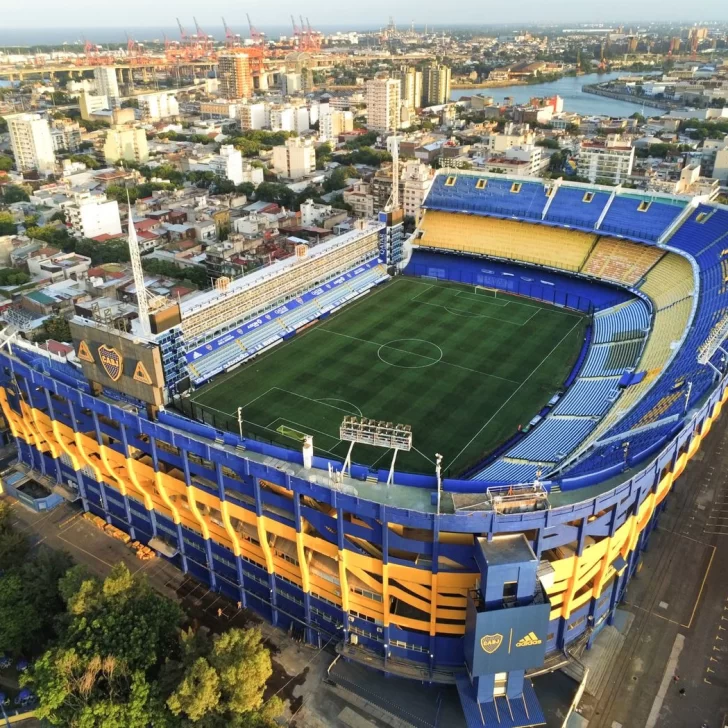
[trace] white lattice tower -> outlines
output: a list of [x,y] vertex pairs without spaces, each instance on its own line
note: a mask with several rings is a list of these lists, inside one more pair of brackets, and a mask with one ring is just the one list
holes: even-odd
[[144,281],[144,275],[137,236],[133,219],[132,208],[127,190],[128,206],[128,242],[134,282],[137,295],[137,299],[139,319],[141,326],[141,333],[146,336],[151,335],[151,331],[149,319],[149,300]]
[[392,210],[397,210],[399,207],[399,154],[398,139],[395,133],[393,138],[392,149]]

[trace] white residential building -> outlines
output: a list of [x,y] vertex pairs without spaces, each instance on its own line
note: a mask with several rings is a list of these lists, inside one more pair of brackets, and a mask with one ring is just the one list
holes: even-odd
[[10,141],[18,171],[24,172],[37,170],[40,174],[47,175],[54,173],[56,166],[53,140],[48,120],[38,114],[23,113],[5,116],[10,136]]
[[231,145],[222,145],[219,150],[219,154],[214,156],[210,161],[210,165],[216,174],[238,185],[243,183],[243,160],[241,152]]
[[240,126],[243,131],[252,130],[259,130],[265,128],[268,115],[267,111],[268,105],[264,103],[251,103],[247,104],[239,104],[237,107]]
[[503,153],[512,147],[535,144],[535,134],[530,128],[528,124],[520,125],[510,122],[505,125],[503,133],[493,133],[482,138],[482,143],[490,152],[499,153]]
[[367,127],[372,130],[382,132],[389,132],[397,130],[400,126],[401,98],[400,81],[396,79],[374,79],[366,81],[366,101],[368,113]]
[[304,139],[300,137],[293,137],[286,140],[285,144],[273,148],[272,164],[276,173],[288,179],[299,179],[313,173],[316,168],[315,148],[311,139]]
[[179,116],[179,106],[176,98],[172,93],[166,92],[160,92],[140,95],[136,97],[138,101],[141,114],[143,119],[150,121],[156,121],[167,118]]
[[115,108],[120,106],[120,96],[115,67],[103,66],[94,69],[94,78],[97,95],[107,97],[111,108]]
[[92,95],[83,91],[79,98],[79,103],[81,118],[87,120],[91,119],[94,114],[109,109],[110,105],[109,99],[104,95]]
[[282,95],[287,96],[294,95],[302,90],[302,78],[300,73],[286,73],[280,75],[280,86]]
[[289,106],[284,107],[270,107],[268,127],[273,131],[295,131],[296,120],[295,109]]
[[342,111],[332,110],[325,115],[320,117],[319,123],[320,137],[324,140],[335,140],[339,135],[353,131],[354,125],[354,114],[350,111]]
[[92,196],[88,192],[76,195],[74,204],[66,208],[67,219],[72,228],[75,235],[79,237],[92,238],[102,235],[119,235],[122,231],[118,203],[107,199],[105,195]]
[[51,134],[53,142],[54,151],[78,152],[81,142],[81,129],[78,123],[67,119],[56,119],[51,124]]
[[149,150],[145,131],[141,128],[125,127],[119,127],[111,128],[107,133],[104,148],[104,154],[107,164],[113,164],[120,160],[131,161],[138,163],[145,163],[149,158]]
[[620,135],[612,135],[605,140],[599,141],[581,141],[577,163],[577,172],[579,176],[588,178],[591,183],[602,182],[613,185],[617,185],[623,182],[631,175],[635,154],[635,150],[630,141],[621,139]]

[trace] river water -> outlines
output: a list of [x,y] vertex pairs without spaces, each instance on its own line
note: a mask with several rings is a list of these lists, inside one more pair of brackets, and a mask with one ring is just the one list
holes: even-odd
[[[533,85],[520,85],[478,89],[458,89],[452,91],[452,100],[475,94],[481,94],[494,97],[496,102],[501,102],[506,97],[512,97],[516,103],[527,103],[532,97],[544,97],[558,95],[564,99],[564,111],[575,112],[581,115],[596,115],[618,117],[628,117],[636,112],[643,113],[642,105],[611,99],[582,92],[582,86],[611,80],[629,74],[622,72],[605,74],[591,74],[580,76],[567,76],[552,82]],[[659,109],[645,107],[644,112],[646,116],[663,114]]]

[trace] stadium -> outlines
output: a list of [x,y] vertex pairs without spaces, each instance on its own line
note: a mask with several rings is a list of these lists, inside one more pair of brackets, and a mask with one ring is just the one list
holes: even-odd
[[468,726],[532,726],[545,722],[531,680],[563,664],[571,647],[592,641],[613,616],[673,486],[728,400],[723,343],[728,333],[728,208],[702,200],[558,181],[522,180],[456,169],[437,173],[414,236],[403,240],[401,215],[389,212],[339,236],[184,302],[151,308],[128,332],[78,317],[71,323],[80,368],[16,340],[0,352],[0,404],[23,463],[58,484],[59,492],[175,563],[183,571],[316,646],[334,645],[342,657],[397,676],[456,685]]

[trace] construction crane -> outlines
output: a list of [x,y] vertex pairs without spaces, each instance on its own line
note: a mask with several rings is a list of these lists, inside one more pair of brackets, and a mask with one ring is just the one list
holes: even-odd
[[225,34],[225,44],[226,48],[233,48],[237,47],[242,46],[241,35],[233,32],[228,26],[226,22],[224,17],[222,17],[222,21]]
[[298,42],[300,45],[301,37],[301,31],[297,25],[293,14],[290,15],[291,19],[293,32],[293,36],[294,42]]
[[247,12],[246,15],[248,21],[250,33],[250,37],[254,45],[265,45],[265,34],[260,31],[253,25],[249,14]]

